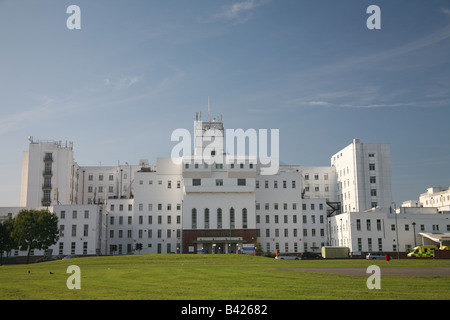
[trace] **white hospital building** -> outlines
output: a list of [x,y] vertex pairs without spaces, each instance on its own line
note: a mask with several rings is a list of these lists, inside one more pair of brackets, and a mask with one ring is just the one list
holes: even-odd
[[[58,216],[60,233],[58,243],[51,247],[53,254],[100,255],[137,253],[146,254],[189,253],[223,253],[252,252],[257,242],[265,252],[320,252],[322,246],[348,246],[352,252],[385,251],[407,251],[424,238],[418,233],[432,233],[437,224],[440,232],[449,232],[448,189],[439,191],[439,208],[434,208],[436,199],[421,194],[420,201],[426,201],[426,206],[414,201],[415,208],[403,208],[397,215],[393,209],[390,164],[390,145],[383,143],[364,143],[355,138],[351,144],[332,155],[330,167],[293,166],[281,165],[277,174],[262,174],[263,167],[254,157],[246,156],[235,159],[225,149],[225,132],[222,119],[204,121],[197,115],[194,124],[194,145],[191,153],[175,161],[170,157],[156,159],[156,163],[151,165],[148,160],[140,160],[138,164],[119,164],[115,166],[81,166],[74,159],[72,143],[38,140],[30,137],[29,150],[23,153],[20,208],[0,208],[0,220],[16,214],[22,208],[48,208]],[[206,150],[216,161],[212,162],[199,158]],[[25,255],[24,251],[14,250],[13,255]]]

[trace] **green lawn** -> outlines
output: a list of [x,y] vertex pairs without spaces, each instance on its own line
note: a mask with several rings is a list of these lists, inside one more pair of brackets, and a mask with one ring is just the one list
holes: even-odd
[[[429,276],[423,277],[401,276],[381,276],[381,289],[369,290],[366,285],[368,276],[356,276],[291,269],[300,267],[311,268],[335,267],[362,268],[366,270],[369,265],[377,264],[382,268],[399,268],[450,267],[450,260],[392,260],[390,265],[383,261],[345,260],[284,261],[267,258],[242,255],[133,255],[126,256],[82,258],[25,265],[8,265],[0,267],[0,299],[126,299],[177,300],[181,299],[198,300],[258,300],[339,299],[437,299],[450,300],[450,277]],[[68,290],[66,283],[69,276],[66,272],[69,265],[78,265],[81,271],[81,289]]]

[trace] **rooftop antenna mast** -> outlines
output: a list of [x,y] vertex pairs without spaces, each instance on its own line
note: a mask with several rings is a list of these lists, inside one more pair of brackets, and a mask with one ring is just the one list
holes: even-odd
[[208,122],[210,122],[210,98],[208,95]]

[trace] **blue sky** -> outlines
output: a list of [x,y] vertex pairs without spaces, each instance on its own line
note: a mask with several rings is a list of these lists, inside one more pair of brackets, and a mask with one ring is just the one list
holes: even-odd
[[[169,140],[172,130],[179,128],[192,129],[196,111],[201,111],[206,118],[208,95],[211,100],[212,115],[222,114],[225,128],[280,129],[280,156],[283,163],[310,166],[329,166],[331,155],[358,138],[363,142],[386,142],[391,144],[391,165],[394,200],[399,204],[402,200],[415,199],[429,186],[450,186],[450,5],[449,1],[381,0],[216,0],[160,0],[32,1],[0,0],[0,206],[17,206],[19,202],[22,151],[28,149],[27,136],[48,140],[73,141],[76,161],[81,165],[116,165],[117,161],[135,163],[142,158],[154,163],[157,157],[169,156],[174,143]],[[66,8],[73,3],[81,8],[81,30],[68,30]],[[381,8],[381,30],[368,30],[366,8],[373,3]]]

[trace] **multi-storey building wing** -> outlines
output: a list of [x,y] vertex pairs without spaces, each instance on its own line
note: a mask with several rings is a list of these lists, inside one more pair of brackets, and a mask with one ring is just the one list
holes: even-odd
[[[255,155],[236,155],[226,148],[224,127],[221,116],[205,121],[197,114],[194,123],[194,143],[190,151],[180,154],[178,158],[158,158],[153,166],[146,160],[140,160],[138,164],[119,163],[115,166],[81,166],[74,161],[72,143],[36,140],[30,137],[29,151],[24,151],[20,207],[25,208],[46,207],[59,217],[60,239],[51,249],[53,253],[62,255],[127,254],[133,252],[146,254],[187,253],[223,253],[252,252],[258,242],[264,252],[319,252],[322,247],[328,245],[348,246],[353,251],[409,250],[418,238],[409,229],[401,234],[401,240],[392,237],[396,229],[392,227],[393,218],[409,219],[411,227],[414,219],[437,219],[440,228],[450,228],[440,220],[445,216],[434,210],[420,216],[394,215],[392,207],[392,199],[389,144],[380,143],[362,143],[358,139],[332,156],[330,166],[315,166],[281,165],[275,174],[265,174]],[[448,190],[435,188],[420,197],[423,206],[435,206],[438,201],[443,209],[447,208]],[[0,208],[0,218],[14,216],[21,208]]]

